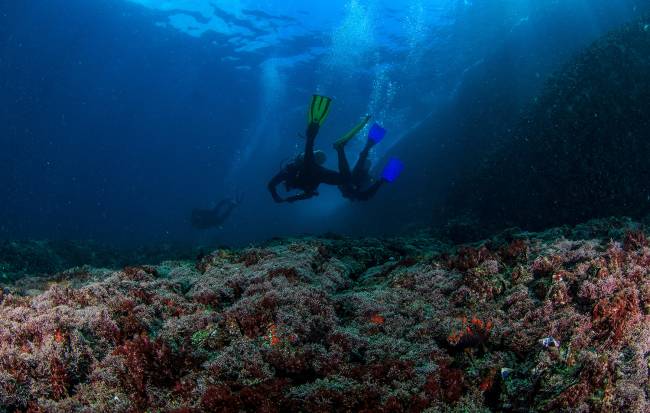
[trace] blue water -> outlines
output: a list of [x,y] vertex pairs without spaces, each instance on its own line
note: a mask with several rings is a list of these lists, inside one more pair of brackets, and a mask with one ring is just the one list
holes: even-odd
[[[334,97],[333,109],[316,143],[329,154],[327,167],[337,167],[331,143],[368,112],[390,132],[370,157],[379,166],[390,156],[417,154],[424,160],[438,139],[463,142],[463,136],[445,136],[433,126],[437,115],[462,116],[467,110],[476,113],[489,93],[510,93],[522,107],[531,101],[549,75],[577,51],[611,29],[648,11],[648,2],[633,0],[431,0],[391,1],[336,0],[325,2],[288,1],[146,0],[2,0],[0,8],[0,238],[87,238],[124,244],[169,242],[243,244],[274,236],[335,231],[359,235],[426,225],[430,217],[429,201],[434,188],[413,183],[433,172],[425,161],[406,163],[407,178],[383,189],[380,197],[364,205],[351,205],[333,188],[321,187],[319,198],[290,205],[274,205],[265,184],[284,162],[302,151],[307,106],[313,92]],[[213,206],[222,198],[243,193],[243,203],[220,229],[196,231],[188,223],[191,208]],[[414,205],[408,217],[381,212],[385,202]],[[487,73],[495,73],[493,87],[486,87],[475,79]],[[360,227],[355,217],[371,215],[376,218]],[[352,153],[362,148],[362,138],[349,145]],[[502,85],[497,74],[510,73]]]

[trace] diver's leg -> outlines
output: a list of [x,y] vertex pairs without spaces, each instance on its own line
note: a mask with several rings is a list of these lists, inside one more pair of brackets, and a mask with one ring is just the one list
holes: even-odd
[[315,164],[314,154],[314,150],[315,140],[319,130],[319,125],[316,123],[309,123],[306,133],[306,142],[304,158],[304,166],[310,166]]
[[360,152],[359,157],[352,172],[354,176],[358,175],[364,167],[365,163],[368,158],[369,154],[369,152],[374,145],[374,143],[369,139],[366,144],[362,151]]
[[336,148],[338,159],[338,164],[339,172],[343,178],[349,178],[351,175],[350,168],[345,152],[343,145]]
[[369,188],[363,191],[360,191],[358,195],[359,200],[366,201],[374,197],[380,188],[386,182],[382,179],[375,181]]
[[319,170],[319,174],[318,178],[320,183],[325,183],[325,184],[337,186],[342,185],[346,182],[342,174],[338,173],[338,172],[321,167]]
[[231,214],[236,207],[237,205],[233,202],[232,202],[228,204],[228,205],[225,209],[218,214],[218,217],[219,225],[223,224]]
[[230,201],[231,200],[226,199],[222,199],[212,210],[217,212],[223,209]]

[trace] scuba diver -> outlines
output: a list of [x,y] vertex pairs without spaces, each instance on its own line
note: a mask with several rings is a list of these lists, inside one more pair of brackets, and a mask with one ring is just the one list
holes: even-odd
[[[275,202],[279,203],[286,202],[292,202],[308,199],[318,195],[317,190],[320,184],[341,185],[343,181],[340,173],[326,168],[322,166],[326,159],[324,152],[314,150],[314,143],[320,127],[328,116],[331,103],[331,99],[325,96],[313,95],[308,114],[308,125],[306,133],[306,139],[305,152],[297,157],[280,171],[268,184],[268,188]],[[301,193],[283,199],[277,192],[277,187],[283,182],[287,192],[298,189]]]
[[241,205],[242,197],[240,193],[235,199],[227,198],[222,200],[212,209],[193,209],[191,216],[191,223],[194,228],[203,230],[221,226],[228,218],[237,206]]
[[368,139],[354,167],[351,172],[344,149],[346,144],[368,123],[371,117],[367,115],[349,132],[334,143],[334,147],[338,154],[339,172],[343,179],[343,184],[337,186],[344,197],[352,201],[366,201],[374,197],[377,192],[385,183],[395,181],[403,169],[402,163],[396,159],[391,159],[383,171],[380,179],[375,179],[370,176],[371,163],[368,159],[369,151],[385,137],[386,130],[376,123],[371,128],[368,134]]

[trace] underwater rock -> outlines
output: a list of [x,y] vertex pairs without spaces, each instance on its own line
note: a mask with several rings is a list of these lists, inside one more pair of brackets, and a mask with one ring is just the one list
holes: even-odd
[[166,259],[188,258],[194,256],[194,252],[180,246],[162,245],[151,247],[128,248],[111,246],[92,241],[34,240],[9,241],[0,239],[0,282],[8,282],[20,279],[26,275],[54,274],[71,268],[87,265],[96,267],[119,268],[129,264],[142,264],[150,262],[159,262]]
[[650,139],[650,77],[650,37],[645,29],[648,22],[644,19],[627,25],[608,34],[577,55],[547,81],[544,90],[510,135],[497,141],[491,151],[484,156],[475,172],[466,177],[450,200],[450,210],[469,210],[483,226],[501,227],[514,225],[533,230],[555,225],[573,225],[590,219],[611,216],[628,216],[638,219],[650,212]]
[[[242,250],[218,250],[195,261],[167,261],[155,266],[130,266],[120,270],[77,269],[49,276],[23,278],[16,283],[4,283],[0,299],[0,405],[4,411],[76,412],[93,411],[239,412],[346,411],[494,411],[529,412],[578,410],[588,412],[621,411],[648,412],[648,365],[650,354],[650,249],[640,224],[615,218],[537,233],[512,231],[472,245],[447,245],[423,233],[409,237],[386,239],[311,238],[278,240],[263,246]],[[619,232],[622,221],[630,229]]]

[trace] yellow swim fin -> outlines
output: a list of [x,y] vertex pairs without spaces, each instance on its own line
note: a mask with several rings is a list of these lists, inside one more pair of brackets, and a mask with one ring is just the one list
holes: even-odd
[[344,146],[360,131],[364,128],[371,118],[371,115],[367,115],[362,118],[363,119],[348,132],[340,138],[334,143],[334,148],[339,148]]
[[328,97],[319,95],[313,95],[311,103],[308,114],[308,123],[310,124],[315,123],[321,126],[329,114],[330,106],[332,99]]

